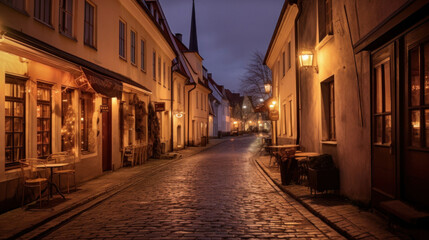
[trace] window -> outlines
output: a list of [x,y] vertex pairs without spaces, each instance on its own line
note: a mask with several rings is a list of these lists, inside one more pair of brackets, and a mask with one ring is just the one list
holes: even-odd
[[130,45],[131,57],[131,63],[135,65],[136,63],[136,33],[133,31],[131,31],[130,34],[131,41]]
[[17,10],[21,11],[25,11],[25,0],[0,0],[0,2],[1,2]]
[[157,52],[153,51],[153,60],[152,58],[153,62],[152,60],[153,66],[153,70],[152,68],[153,72],[153,78],[155,82],[156,80],[156,53]]
[[161,59],[162,58],[158,57],[158,83],[161,84]]
[[90,141],[95,141],[94,132],[93,134],[92,127],[92,118],[94,110],[94,95],[90,93],[84,93],[84,91],[81,95],[80,101],[81,115],[80,121],[81,121],[80,125],[81,135],[81,151],[84,152],[89,152],[93,151],[93,145],[92,147]]
[[169,65],[167,68],[167,74],[168,72],[167,76],[168,74],[167,80],[168,90],[170,90],[171,86],[171,74],[170,76],[171,72],[171,68]]
[[375,135],[374,142],[381,144],[389,144],[391,141],[391,108],[390,71],[390,59],[388,58],[373,68],[374,73],[375,87],[375,111],[374,115],[375,125]]
[[282,71],[283,69],[283,78],[285,76],[285,72],[286,64],[285,60],[286,60],[285,56],[285,52],[283,50],[282,57],[283,64],[282,67],[283,65]]
[[195,95],[196,101],[196,109],[198,109],[198,92],[197,90],[195,94],[197,95]]
[[66,35],[70,37],[72,36],[72,31],[73,11],[73,0],[62,0],[60,4],[60,23],[59,27],[61,32]]
[[201,93],[201,110],[203,110],[204,101],[203,97],[203,93]]
[[61,95],[62,100],[61,105],[61,127],[62,125],[61,132],[61,151],[68,151],[73,149],[75,141],[74,142],[75,136],[75,129],[74,131],[75,123],[75,113],[72,105],[73,91],[72,89],[64,89],[63,87]]
[[84,43],[89,46],[94,47],[95,47],[95,8],[92,4],[87,1],[85,1],[85,6],[84,25]]
[[289,40],[288,45],[288,52],[287,50],[288,54],[288,69],[292,68],[291,67],[291,60],[292,62],[291,58],[292,60],[291,56],[292,52],[291,54],[291,43]]
[[332,12],[332,0],[318,0],[318,12],[319,32],[319,42],[320,42],[328,35],[332,35],[333,33]]
[[283,134],[286,135],[287,133],[287,122],[286,118],[287,120],[286,113],[287,113],[286,104],[283,104],[283,124],[284,122],[283,129]]
[[334,80],[333,76],[322,82],[321,86],[322,92],[322,103],[323,129],[323,140],[330,141],[336,141],[336,134],[335,117],[336,119],[335,110],[335,101]]
[[34,17],[44,23],[51,25],[51,0],[35,0],[34,3]]
[[5,91],[5,134],[6,138],[5,147],[5,166],[10,167],[18,164],[20,159],[25,158],[25,82],[8,76],[6,74]]
[[181,85],[179,84],[178,83],[177,94],[178,103],[181,103]]
[[51,152],[51,86],[43,83],[38,83],[37,86],[37,156],[40,158],[46,158]]
[[166,65],[164,61],[163,64],[163,86],[166,87]]
[[124,22],[120,20],[119,21],[119,56],[124,59],[125,59],[126,55],[126,40],[125,36],[126,32],[126,26]]
[[145,71],[146,70],[145,67],[145,43],[142,39],[141,41],[141,45],[140,43],[141,50],[140,53],[141,57],[140,55],[141,60],[140,65],[141,70]]

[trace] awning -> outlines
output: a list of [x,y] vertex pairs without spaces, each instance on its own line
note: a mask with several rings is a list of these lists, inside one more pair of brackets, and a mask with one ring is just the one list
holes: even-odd
[[121,100],[123,87],[121,82],[120,81],[101,74],[96,73],[88,69],[82,67],[82,69],[85,75],[91,86],[96,92],[111,98],[115,97]]

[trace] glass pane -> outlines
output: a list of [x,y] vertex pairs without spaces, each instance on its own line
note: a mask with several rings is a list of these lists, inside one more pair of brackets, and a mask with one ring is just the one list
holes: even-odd
[[12,118],[5,118],[5,131],[7,132],[11,132],[12,130]]
[[413,110],[415,111],[411,111],[411,146],[420,147],[420,137],[421,139],[420,132],[420,110]]
[[15,133],[14,136],[14,147],[22,147],[22,145],[20,145],[22,142],[21,138],[21,134],[19,133]]
[[14,105],[14,116],[23,117],[24,115],[24,105],[23,103],[15,102]]
[[14,161],[13,160],[12,149],[6,149],[5,152],[6,163],[10,163]]
[[39,133],[37,135],[37,144],[42,144],[42,135],[43,134]]
[[376,131],[375,142],[378,143],[382,143],[382,126],[383,128],[382,116],[378,116],[377,118],[376,116]]
[[375,69],[376,93],[376,113],[381,113],[382,111],[382,75],[381,66],[380,66]]
[[43,111],[42,112],[42,117],[45,118],[50,118],[50,106],[48,105],[43,105],[42,107]]
[[429,147],[429,109],[426,109],[425,112],[425,129],[426,143],[426,147]]
[[17,161],[24,158],[24,149],[22,148],[16,148],[14,149],[15,155],[14,154],[15,158],[14,160]]
[[8,96],[12,97],[13,95],[13,84],[7,83],[5,83],[5,94],[6,98]]
[[412,106],[416,106],[420,105],[420,76],[419,71],[420,73],[419,58],[419,54],[417,49],[411,51],[410,56],[410,77],[411,83],[410,90],[411,104]]
[[25,89],[24,85],[19,84],[15,84],[15,88],[16,92],[15,93],[15,97],[19,98],[23,98],[24,96]]
[[384,64],[383,63],[384,69],[384,81],[385,87],[384,91],[385,97],[385,112],[390,112],[391,110],[391,89],[390,82],[391,84],[390,73],[390,61],[389,61]]
[[13,146],[12,137],[14,135],[10,134],[6,134],[6,147],[11,147]]
[[50,131],[50,120],[43,120],[42,124],[43,126],[43,131]]
[[41,117],[41,105],[37,105],[37,111],[36,115],[38,118]]
[[5,103],[5,116],[12,116],[13,112],[12,111],[12,104],[14,103],[7,101]]
[[49,144],[49,132],[44,132],[43,135],[43,144]]
[[22,127],[24,127],[23,123],[23,119],[19,118],[15,118],[14,120],[14,124],[13,129],[14,127],[14,132],[23,132],[24,128]]
[[37,154],[38,156],[42,156],[42,147],[43,146],[39,145],[37,147]]
[[37,120],[37,131],[42,131],[42,120],[38,119]]
[[385,134],[384,143],[391,143],[391,115],[386,115],[385,118]]
[[429,104],[429,43],[428,43],[424,45],[424,57],[425,61],[424,66],[424,89],[425,87],[424,92],[425,104]]

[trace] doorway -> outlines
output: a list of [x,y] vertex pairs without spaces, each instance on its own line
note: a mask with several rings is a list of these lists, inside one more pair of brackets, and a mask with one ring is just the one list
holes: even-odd
[[177,126],[177,148],[181,148],[182,146],[180,145],[182,145],[181,141],[182,137],[181,126],[179,126],[181,125]]
[[102,108],[103,106],[102,115],[102,169],[103,171],[107,171],[112,170],[112,118],[111,99],[109,98],[102,98]]

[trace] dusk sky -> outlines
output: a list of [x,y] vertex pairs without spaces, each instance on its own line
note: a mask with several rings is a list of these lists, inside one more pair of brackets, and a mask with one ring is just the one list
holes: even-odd
[[[254,51],[260,51],[265,55],[267,49],[283,4],[284,0],[196,0],[195,4],[199,52],[204,59],[203,63],[209,72],[213,73],[213,78],[217,83],[237,92],[240,91],[240,80]],[[167,19],[169,25],[173,33],[182,33],[184,44],[188,47],[191,21],[192,0],[159,0]]]

